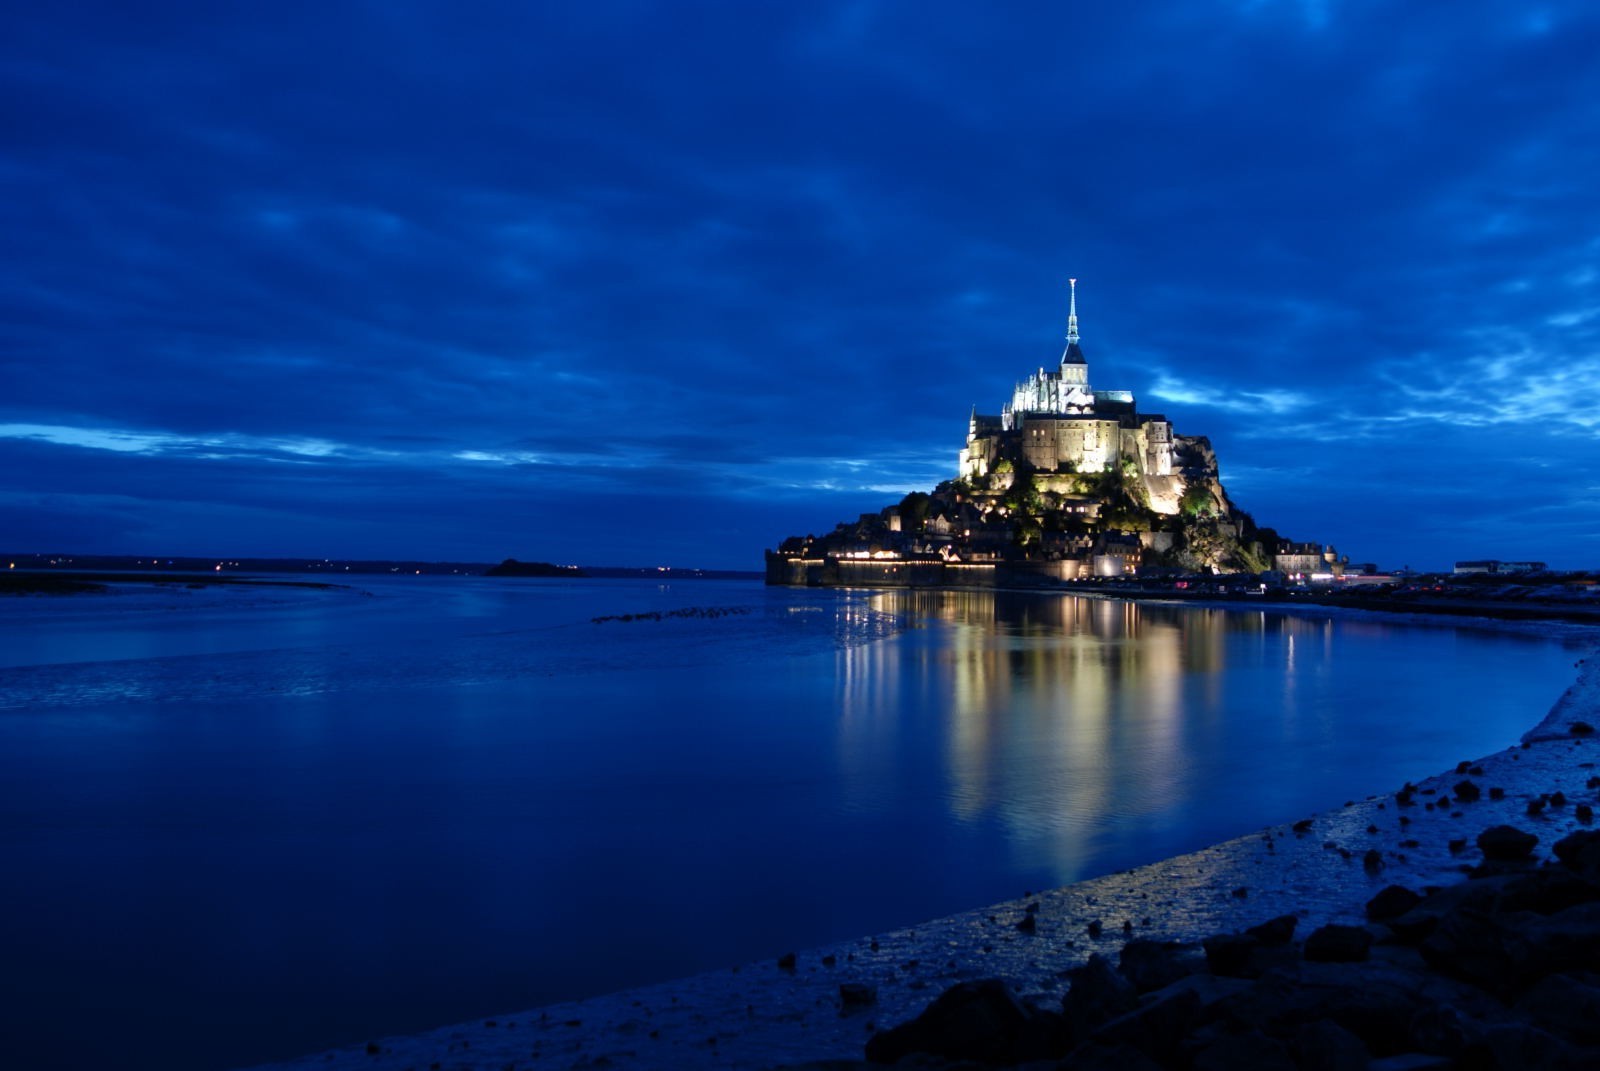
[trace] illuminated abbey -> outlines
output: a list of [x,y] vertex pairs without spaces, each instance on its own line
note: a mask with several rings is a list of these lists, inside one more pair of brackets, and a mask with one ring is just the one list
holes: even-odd
[[1176,514],[1183,481],[1175,478],[1174,443],[1171,425],[1162,415],[1138,413],[1133,393],[1124,390],[1096,391],[1090,386],[1087,361],[1080,349],[1074,278],[1071,283],[1066,345],[1055,370],[1040,369],[1014,387],[1011,399],[997,416],[980,415],[974,408],[959,461],[959,476],[982,484],[1004,461],[1047,477],[1056,473],[1100,473],[1131,458],[1145,482],[1152,510],[1166,514]]
[[1017,384],[997,416],[972,410],[955,477],[928,492],[913,491],[897,504],[840,524],[825,535],[790,536],[766,554],[767,582],[787,585],[1044,586],[1091,577],[1126,576],[1153,568],[1192,573],[1339,570],[1332,548],[1288,543],[1232,504],[1222,484],[1215,452],[1205,436],[1177,435],[1164,415],[1139,413],[1132,391],[1094,391],[1079,338],[1075,278],[1071,285],[1065,349],[1054,368],[1041,368]]

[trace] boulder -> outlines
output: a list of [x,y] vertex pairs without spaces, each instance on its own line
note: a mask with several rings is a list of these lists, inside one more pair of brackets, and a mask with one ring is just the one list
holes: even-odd
[[1423,898],[1418,894],[1402,886],[1389,884],[1367,903],[1365,909],[1366,917],[1373,921],[1384,921],[1402,916],[1420,904]]
[[1418,946],[1423,958],[1436,969],[1472,984],[1503,999],[1511,999],[1530,959],[1530,945],[1513,915],[1509,920],[1476,908],[1461,907],[1441,917],[1436,927]]
[[1112,967],[1109,960],[1099,953],[1094,953],[1086,964],[1068,972],[1070,987],[1062,999],[1062,1012],[1068,1037],[1079,1041],[1109,1021],[1134,1009],[1138,1003],[1138,993],[1133,983]]
[[960,983],[946,990],[912,1021],[875,1034],[866,1042],[866,1059],[879,1064],[893,1063],[913,1053],[928,1053],[949,1060],[970,1060],[993,1064],[1007,1064],[1059,1054],[1050,1052],[1059,1024],[1021,1002],[1003,980],[994,978]]
[[1103,1045],[1096,1042],[1075,1048],[1059,1066],[1060,1071],[1162,1071],[1162,1067],[1140,1050],[1128,1044]]
[[877,999],[877,991],[875,987],[862,983],[840,983],[838,988],[841,1006],[848,1009],[864,1007],[874,1004]]
[[1537,836],[1506,825],[1498,825],[1485,830],[1477,837],[1477,845],[1487,860],[1514,862],[1529,858],[1538,840]]
[[1179,980],[1204,968],[1205,964],[1200,949],[1193,945],[1138,939],[1126,943],[1121,950],[1119,963],[1121,972],[1141,994],[1164,988]]
[[1363,1042],[1353,1034],[1333,1021],[1324,1019],[1304,1024],[1293,1033],[1291,1048],[1300,1071],[1366,1071],[1370,1061],[1370,1054]]
[[1373,939],[1372,935],[1365,927],[1334,924],[1328,924],[1314,931],[1306,940],[1303,953],[1307,961],[1334,963],[1359,962],[1367,959]]
[[1292,940],[1298,920],[1295,915],[1283,915],[1246,929],[1245,934],[1254,938],[1262,945],[1268,946],[1288,944]]
[[1565,868],[1589,879],[1600,881],[1600,831],[1583,830],[1573,832],[1555,843],[1552,847],[1557,858]]
[[1193,1071],[1296,1071],[1296,1064],[1284,1042],[1256,1030],[1225,1037],[1206,1045],[1195,1053],[1192,1064]]
[[1600,900],[1600,886],[1573,872],[1562,867],[1548,867],[1512,876],[1502,887],[1495,904],[1497,911],[1530,911],[1542,915],[1551,915],[1571,907]]
[[1533,985],[1518,1003],[1518,1007],[1539,1027],[1569,1042],[1591,1046],[1600,1045],[1600,977],[1590,972],[1564,972],[1547,976]]
[[1274,943],[1268,943],[1252,933],[1214,935],[1201,942],[1206,954],[1207,967],[1214,975],[1236,978],[1258,978],[1266,971],[1278,967],[1292,966],[1298,959],[1298,953],[1291,944],[1279,941],[1283,932],[1279,929],[1268,929]]
[[1464,1066],[1490,1068],[1500,1071],[1592,1071],[1596,1065],[1594,1052],[1586,1053],[1551,1034],[1526,1023],[1508,1022],[1486,1026],[1479,1039],[1464,1055],[1460,1063]]
[[1427,1002],[1418,992],[1420,979],[1413,973],[1383,963],[1307,963],[1294,970],[1276,971],[1240,992],[1217,1002],[1210,1011],[1215,1018],[1239,1031],[1254,1029],[1285,1039],[1306,1024],[1328,1020],[1355,1035],[1374,1056],[1390,1055],[1408,1049],[1410,1021]]
[[1134,1010],[1104,1025],[1092,1036],[1091,1041],[1102,1045],[1126,1045],[1137,1049],[1162,1066],[1172,1065],[1179,1060],[1182,1040],[1200,1024],[1205,1013],[1202,998],[1185,980],[1166,990],[1150,995]]
[[1418,1011],[1409,1024],[1410,1044],[1418,1051],[1453,1059],[1458,1058],[1472,1042],[1476,1033],[1475,1025],[1453,1005],[1443,1002],[1432,1002]]

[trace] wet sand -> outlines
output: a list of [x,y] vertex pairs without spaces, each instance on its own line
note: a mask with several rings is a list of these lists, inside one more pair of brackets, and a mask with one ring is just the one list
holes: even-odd
[[[1420,889],[1464,880],[1463,869],[1482,861],[1473,841],[1487,827],[1505,823],[1538,835],[1537,857],[1549,858],[1551,844],[1584,824],[1574,813],[1578,804],[1600,805],[1600,790],[1585,787],[1600,759],[1600,734],[1573,734],[1575,721],[1600,727],[1600,660],[1591,655],[1577,666],[1577,679],[1519,744],[1485,757],[1461,756],[1485,797],[1473,803],[1447,802],[1452,787],[1465,776],[1456,766],[1415,785],[1415,805],[1401,809],[1392,794],[1351,801],[1299,823],[1271,827],[1201,851],[891,932],[798,952],[777,948],[763,961],[616,994],[492,1017],[413,1035],[379,1038],[263,1068],[282,1069],[651,1068],[766,1068],[826,1059],[859,1060],[872,1031],[910,1019],[943,990],[958,981],[1001,976],[1024,994],[1056,1002],[1066,987],[1063,974],[1097,952],[1113,958],[1130,937],[1191,942],[1288,914],[1298,915],[1302,934],[1329,922],[1362,923],[1366,901],[1390,883]],[[872,988],[871,1004],[844,1006],[839,987],[852,983]],[[1559,789],[1569,802],[1530,816],[1528,801]],[[596,955],[627,954],[607,945],[604,919],[595,919]],[[1384,867],[1374,872],[1362,864],[1370,849],[1381,852]],[[1452,853],[1451,840],[1465,840],[1467,848]],[[1032,909],[1033,928],[1019,928]]]

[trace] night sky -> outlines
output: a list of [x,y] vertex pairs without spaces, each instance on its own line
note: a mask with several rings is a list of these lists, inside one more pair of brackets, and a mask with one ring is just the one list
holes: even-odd
[[1083,345],[1096,389],[1129,389],[1184,434],[1212,437],[1231,496],[1261,523],[1384,566],[1446,567],[1457,558],[1536,558],[1567,569],[1600,563],[1600,5],[1246,0],[998,5],[928,3],[366,3],[11,5],[0,54],[0,550],[467,559],[759,568],[761,550],[953,477],[971,405],[996,413],[1016,380],[1060,356],[1069,276],[1077,276]]

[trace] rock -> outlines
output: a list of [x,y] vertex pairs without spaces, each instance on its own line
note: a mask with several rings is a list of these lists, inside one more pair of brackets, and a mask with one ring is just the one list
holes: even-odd
[[1398,885],[1391,885],[1384,888],[1366,904],[1365,913],[1368,919],[1374,921],[1384,921],[1402,916],[1422,902],[1422,897],[1413,891]]
[[1260,942],[1253,937],[1241,934],[1215,935],[1203,940],[1202,945],[1205,951],[1207,966],[1212,974],[1224,977],[1251,977],[1250,964],[1253,954],[1260,946]]
[[796,954],[792,952],[781,955],[777,961],[777,966],[781,969],[789,971],[793,971],[796,966]]
[[1569,724],[1569,732],[1573,735],[1589,735],[1595,732],[1594,726],[1586,721],[1580,720],[1576,720]]
[[1203,1013],[1202,997],[1190,985],[1191,980],[1187,979],[1166,990],[1149,996],[1134,1010],[1106,1024],[1095,1033],[1092,1040],[1101,1044],[1133,1046],[1164,1067],[1174,1064],[1179,1060],[1182,1039],[1201,1023]]
[[1292,827],[1293,832],[1297,834],[1304,834],[1311,831],[1313,823],[1311,818],[1300,820],[1294,823]]
[[1003,980],[993,978],[960,983],[946,990],[913,1020],[873,1035],[867,1042],[865,1056],[874,1063],[893,1063],[913,1053],[930,1053],[948,1060],[972,1060],[994,1064],[1004,1064],[1051,1055],[1040,1036],[1050,1024],[1041,1024],[1041,1015],[1018,1000]]
[[1564,972],[1547,976],[1534,984],[1518,1003],[1518,1008],[1526,1013],[1539,1027],[1569,1042],[1581,1045],[1600,1045],[1600,976],[1587,972]]
[[1477,802],[1481,797],[1481,791],[1478,785],[1469,780],[1463,780],[1455,785],[1453,791],[1456,801],[1464,803]]
[[1588,824],[1593,821],[1593,810],[1590,804],[1586,803],[1578,803],[1574,809],[1574,815],[1576,819],[1583,823]]
[[1363,857],[1363,868],[1370,873],[1375,873],[1383,869],[1385,864],[1381,852],[1375,848],[1367,850]]
[[1263,946],[1285,945],[1292,941],[1298,919],[1293,915],[1282,915],[1245,930],[1245,934],[1254,938]]
[[1033,914],[1026,914],[1022,919],[1015,924],[1015,928],[1022,932],[1031,934],[1036,932],[1037,926],[1036,919]]
[[1119,963],[1120,971],[1140,994],[1164,988],[1204,968],[1205,964],[1199,957],[1199,950],[1196,946],[1140,939],[1126,943],[1121,950]]
[[1562,867],[1548,867],[1511,876],[1502,886],[1495,902],[1495,909],[1504,912],[1527,911],[1548,916],[1575,906],[1600,899],[1600,889],[1583,875]]
[[1512,997],[1529,956],[1528,942],[1515,929],[1484,911],[1462,906],[1441,918],[1435,928],[1418,946],[1423,958],[1436,969],[1473,984],[1503,999]]
[[1266,971],[1276,967],[1290,966],[1298,961],[1298,953],[1294,946],[1282,938],[1284,928],[1275,921],[1266,927],[1273,940],[1268,942],[1251,933],[1215,935],[1202,941],[1207,967],[1214,976],[1231,978],[1258,978]]
[[1583,1053],[1551,1034],[1525,1023],[1509,1022],[1486,1026],[1479,1039],[1464,1055],[1461,1062],[1464,1066],[1492,1068],[1496,1071],[1592,1071],[1595,1066],[1593,1055]]
[[1383,1056],[1406,1050],[1409,1044],[1409,1024],[1426,1002],[1418,993],[1420,979],[1416,973],[1381,963],[1333,963],[1307,962],[1294,969],[1276,971],[1237,994],[1219,1001],[1210,1012],[1218,1022],[1231,1025],[1237,1030],[1258,1029],[1273,1036],[1286,1037],[1305,1024],[1328,1019],[1357,1037],[1374,1056]]
[[1302,1025],[1292,1034],[1291,1049],[1301,1071],[1366,1071],[1370,1061],[1370,1053],[1358,1037],[1331,1020],[1322,1019]]
[[1517,861],[1530,857],[1539,837],[1507,825],[1498,825],[1485,830],[1477,837],[1477,844],[1486,859],[1500,861]]
[[1192,1065],[1194,1071],[1297,1071],[1287,1044],[1256,1029],[1243,1033],[1222,1038],[1202,1048],[1195,1054]]
[[1447,1003],[1437,1002],[1424,1007],[1414,1015],[1409,1026],[1411,1046],[1422,1052],[1453,1059],[1460,1056],[1473,1040],[1474,1032],[1468,1021],[1457,1008]]
[[1359,962],[1367,959],[1373,939],[1371,933],[1363,927],[1333,924],[1328,924],[1314,931],[1306,940],[1303,953],[1307,961],[1334,963]]
[[874,1004],[877,999],[877,992],[875,987],[861,983],[841,983],[838,988],[841,1004],[845,1009],[858,1008]]
[[1424,1053],[1403,1053],[1371,1061],[1367,1071],[1452,1071],[1457,1065],[1448,1058]]
[[1471,907],[1485,911],[1492,909],[1507,885],[1516,878],[1512,874],[1480,878],[1471,882],[1463,882],[1433,891],[1409,912],[1386,923],[1398,939],[1407,944],[1418,943],[1431,933],[1443,917],[1463,907]]
[[1566,869],[1591,879],[1600,880],[1600,831],[1575,831],[1555,843],[1553,849],[1555,856]]
[[1058,1067],[1063,1071],[1162,1071],[1161,1066],[1140,1050],[1128,1044],[1106,1045],[1091,1043],[1074,1049]]
[[1528,944],[1518,983],[1531,984],[1546,975],[1567,970],[1590,969],[1600,962],[1600,902],[1589,902],[1570,907],[1546,916],[1518,913],[1507,918],[1520,924],[1518,936]]
[[1066,972],[1071,986],[1062,999],[1062,1012],[1068,1036],[1080,1040],[1111,1020],[1131,1011],[1137,1006],[1139,994],[1133,983],[1113,968],[1106,956],[1095,952],[1085,965]]
[[1565,806],[1567,802],[1567,798],[1563,792],[1557,790],[1549,795],[1548,800],[1549,805],[1557,807]]

